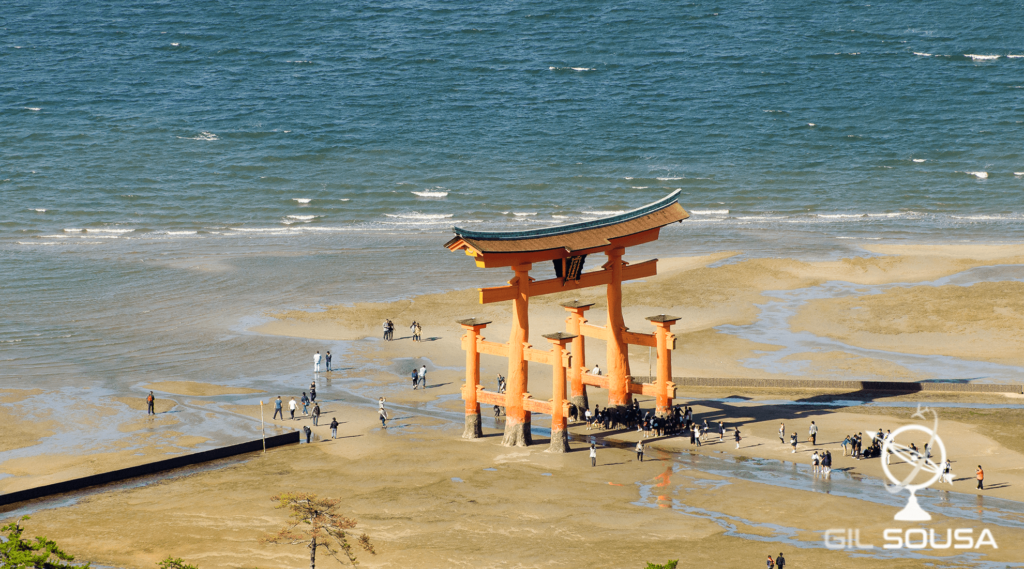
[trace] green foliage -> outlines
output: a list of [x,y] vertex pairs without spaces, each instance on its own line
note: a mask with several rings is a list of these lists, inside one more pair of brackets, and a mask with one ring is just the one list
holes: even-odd
[[648,562],[645,569],[676,569],[679,560],[670,560],[663,565]]
[[157,565],[162,569],[198,569],[198,567],[187,563],[182,558],[174,558],[169,556]]
[[0,532],[6,534],[6,541],[0,543],[0,569],[87,569],[90,564],[78,565],[67,563],[74,560],[74,556],[66,553],[59,548],[55,542],[44,537],[36,537],[34,541],[21,538],[25,529],[20,525],[23,520],[27,520],[30,516],[24,516],[19,520],[0,527]]

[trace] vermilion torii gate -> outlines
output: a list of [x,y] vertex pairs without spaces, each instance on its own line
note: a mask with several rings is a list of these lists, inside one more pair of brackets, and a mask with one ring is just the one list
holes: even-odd
[[[570,381],[572,402],[581,408],[588,407],[586,385],[608,389],[608,406],[629,405],[633,392],[657,397],[657,413],[668,413],[674,393],[670,353],[675,341],[669,327],[679,318],[663,315],[647,318],[656,325],[655,335],[630,332],[623,322],[621,282],[655,276],[657,259],[631,265],[621,260],[626,248],[657,240],[661,227],[690,217],[677,202],[679,190],[658,201],[625,213],[597,220],[527,231],[483,232],[453,228],[456,235],[445,247],[472,256],[480,268],[510,267],[515,275],[506,286],[480,289],[480,304],[513,300],[512,328],[508,344],[485,341],[480,332],[490,322],[474,319],[459,321],[466,331],[461,343],[467,355],[466,383],[462,391],[466,406],[466,438],[481,437],[480,402],[506,407],[505,446],[525,446],[531,444],[530,425],[532,412],[548,413],[552,416],[551,451],[567,452],[566,419],[568,407],[565,385],[566,375]],[[529,298],[606,284],[608,321],[605,327],[588,325],[583,313],[593,305],[576,302],[562,304],[569,313],[566,323],[569,332],[544,335],[552,345],[550,350],[538,350],[529,345]],[[627,353],[629,344],[658,347],[658,378],[654,385],[633,385]],[[507,385],[505,394],[485,391],[479,384],[479,354],[508,357]],[[528,365],[530,361],[553,366],[553,389],[550,401],[534,400],[528,391]],[[586,372],[584,336],[606,340],[608,374],[600,377]],[[534,263],[553,261],[556,278],[538,281],[528,277]],[[607,257],[600,271],[582,272],[587,256],[601,253]]]

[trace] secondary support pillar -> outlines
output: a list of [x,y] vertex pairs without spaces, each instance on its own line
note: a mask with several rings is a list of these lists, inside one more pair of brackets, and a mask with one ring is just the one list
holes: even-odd
[[625,327],[622,314],[622,299],[621,286],[624,248],[618,247],[607,251],[608,262],[604,266],[611,270],[611,278],[607,288],[608,321],[607,326],[607,358],[609,385],[609,398],[608,405],[615,407],[631,404],[631,395],[628,388],[631,379],[628,356],[628,348],[624,338]]
[[465,426],[463,438],[470,439],[482,438],[481,414],[480,406],[477,400],[477,387],[480,382],[480,354],[477,348],[479,339],[481,339],[481,330],[491,322],[478,319],[468,319],[458,321],[465,331],[462,340],[462,347],[466,353],[466,380],[462,395],[465,402]]
[[582,381],[582,375],[586,366],[584,337],[581,333],[581,325],[587,322],[584,316],[585,311],[592,307],[594,303],[583,303],[579,301],[573,301],[560,304],[571,314],[566,318],[567,333],[574,336],[571,342],[571,350],[572,362],[568,369],[568,377],[570,385],[570,402],[577,408],[580,418],[589,406],[587,391]]
[[528,344],[529,326],[528,312],[530,279],[529,274],[532,265],[527,263],[512,267],[516,274],[509,284],[518,288],[517,293],[513,301],[512,325],[508,347],[508,369],[506,389],[506,413],[505,430],[502,446],[529,446],[531,439],[529,432],[529,417],[523,406],[523,395],[528,389],[528,368],[524,353],[525,348]]
[[661,315],[646,318],[656,326],[655,334],[657,345],[656,405],[656,416],[665,416],[670,413],[673,402],[669,394],[674,386],[672,382],[671,352],[675,347],[675,335],[671,333],[670,328],[680,317]]
[[566,367],[572,367],[572,358],[565,345],[577,336],[564,333],[557,333],[543,336],[552,344],[551,364],[553,371],[553,377],[551,407],[551,437],[548,452],[559,453],[569,453],[566,419],[563,411],[566,400]]

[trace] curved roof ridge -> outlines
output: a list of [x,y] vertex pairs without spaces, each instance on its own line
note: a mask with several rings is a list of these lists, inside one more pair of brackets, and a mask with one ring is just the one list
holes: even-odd
[[590,221],[579,222],[563,225],[523,231],[474,231],[453,226],[453,230],[459,238],[490,241],[517,240],[556,236],[609,226],[625,222],[662,210],[677,202],[682,189],[677,189],[667,196],[649,204],[617,215]]

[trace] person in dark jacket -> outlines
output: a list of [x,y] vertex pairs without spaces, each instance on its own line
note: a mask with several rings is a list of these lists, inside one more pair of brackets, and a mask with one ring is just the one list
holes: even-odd
[[330,429],[332,434],[332,439],[336,439],[337,437],[337,429],[339,424],[336,418],[332,418],[332,421],[330,425]]

